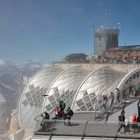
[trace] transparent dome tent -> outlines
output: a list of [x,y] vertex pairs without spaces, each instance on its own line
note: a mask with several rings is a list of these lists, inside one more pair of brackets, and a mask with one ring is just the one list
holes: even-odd
[[99,111],[102,103],[102,95],[110,94],[110,92],[115,90],[115,89],[118,85],[122,79],[122,78],[127,74],[119,71],[117,71],[108,66],[105,67],[99,68],[99,69],[92,72],[85,78],[83,82],[79,87],[79,88],[76,93],[72,104],[73,110],[78,111]]
[[19,103],[19,115],[21,126],[26,129],[27,128],[34,128],[35,126],[35,122],[34,118],[39,114],[41,113],[43,100],[44,100],[44,95],[46,95],[48,89],[51,83],[55,78],[56,76],[60,74],[63,70],[61,67],[57,66],[47,66],[49,67],[45,68],[37,73],[36,75],[32,77],[24,89],[24,90],[21,96]]
[[62,100],[66,103],[66,107],[70,106],[75,112],[79,112],[100,111],[102,103],[102,95],[108,95],[118,87],[123,88],[136,80],[139,81],[140,69],[135,70],[131,72],[118,71],[113,68],[106,66],[98,68],[87,68],[80,65],[71,66],[65,67],[58,65],[54,65],[46,68],[38,72],[35,76],[31,78],[29,82],[24,89],[19,102],[19,117],[21,125],[24,129],[30,128],[34,128],[36,124],[34,118],[44,111],[48,111],[52,118],[54,108],[58,105],[60,100]]

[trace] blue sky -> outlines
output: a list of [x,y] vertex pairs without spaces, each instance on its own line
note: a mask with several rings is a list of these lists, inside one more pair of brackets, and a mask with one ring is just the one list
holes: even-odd
[[58,60],[71,53],[85,53],[89,55],[93,55],[93,39],[92,26],[101,27],[99,26],[105,25],[105,11],[111,11],[108,17],[108,21],[109,26],[116,26],[118,22],[120,22],[121,28],[119,39],[119,45],[123,45],[140,44],[140,0],[0,0],[0,57],[1,59],[22,61],[27,60],[31,60],[45,62],[50,62]]

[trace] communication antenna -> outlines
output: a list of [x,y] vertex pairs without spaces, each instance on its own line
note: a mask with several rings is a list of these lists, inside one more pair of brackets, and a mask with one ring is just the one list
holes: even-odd
[[95,30],[95,26],[93,24],[92,28],[93,34]]
[[95,26],[93,24],[92,28],[92,32],[94,37],[93,47],[93,51],[95,54]]
[[105,14],[105,27],[108,27],[109,25],[109,15],[111,14],[110,11],[106,11]]
[[121,25],[119,21],[117,24],[119,30],[120,28],[121,30]]
[[126,47],[126,36],[125,34],[124,40],[124,44]]

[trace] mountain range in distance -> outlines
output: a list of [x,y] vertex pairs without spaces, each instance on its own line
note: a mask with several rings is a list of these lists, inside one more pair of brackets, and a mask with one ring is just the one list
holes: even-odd
[[[9,117],[12,111],[12,110],[17,108],[18,101],[19,99],[19,93],[21,86],[20,88],[21,82],[21,78],[26,77],[27,77],[28,80],[30,78],[40,70],[43,68],[48,66],[50,64],[44,64],[37,62],[32,61],[16,62],[12,61],[8,61],[1,59],[0,60],[0,94],[2,95],[6,102],[7,112],[7,117]],[[23,85],[23,89],[24,87],[26,85]]]

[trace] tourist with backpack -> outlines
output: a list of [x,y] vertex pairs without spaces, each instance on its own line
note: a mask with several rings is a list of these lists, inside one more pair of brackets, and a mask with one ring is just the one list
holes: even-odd
[[48,120],[50,119],[50,117],[47,111],[46,111],[41,114],[42,120],[40,124],[42,128],[41,129],[43,132],[48,131],[49,131],[50,127],[50,124]]
[[[70,123],[71,118],[73,115],[74,114],[71,108],[69,106],[65,114],[64,115],[64,124],[67,125],[71,125],[71,121]],[[65,122],[66,118],[68,121],[68,123]]]
[[119,122],[119,127],[117,131],[118,134],[123,127],[124,129],[124,134],[126,132],[125,119],[125,113],[124,108],[121,112],[120,116],[118,116]]

